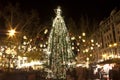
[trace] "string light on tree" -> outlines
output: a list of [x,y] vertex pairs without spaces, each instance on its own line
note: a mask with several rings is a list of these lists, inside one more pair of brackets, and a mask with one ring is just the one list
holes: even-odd
[[[66,71],[70,68],[74,67],[75,63],[75,57],[72,50],[70,39],[69,34],[66,27],[63,17],[61,16],[61,12],[62,12],[60,7],[59,6],[56,10],[56,16],[54,20],[53,21],[52,27],[49,37],[48,41],[48,45],[47,52],[51,53],[48,56],[49,60],[48,61],[49,69],[50,69],[47,77],[50,77],[57,80],[62,80],[66,79]],[[72,40],[76,39],[74,38],[76,37],[72,37]]]

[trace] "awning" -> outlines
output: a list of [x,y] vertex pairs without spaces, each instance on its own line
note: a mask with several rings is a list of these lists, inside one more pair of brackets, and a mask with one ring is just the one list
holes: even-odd
[[114,58],[112,59],[104,60],[104,61],[97,63],[100,64],[112,64],[113,63],[120,64],[120,58]]

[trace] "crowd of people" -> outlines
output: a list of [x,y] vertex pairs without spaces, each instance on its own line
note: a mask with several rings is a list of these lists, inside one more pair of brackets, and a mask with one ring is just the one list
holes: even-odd
[[74,68],[76,69],[72,71],[73,72],[68,73],[67,79],[68,78],[67,80],[120,80],[120,65],[118,64],[116,65],[114,65],[110,70],[109,68],[106,72],[103,67],[99,68],[98,68],[96,73],[94,73],[94,69],[96,68],[89,67],[91,68],[81,67]]
[[[67,79],[65,80],[120,80],[120,65],[115,65],[115,66],[111,68],[113,69],[109,69],[109,71],[107,73],[105,72],[103,67],[99,68],[98,68],[96,73],[94,73],[94,68],[90,67],[89,68],[83,67],[82,66],[74,68],[75,69],[68,70],[66,74],[67,74]],[[0,80],[3,80],[2,78],[6,78],[4,80],[7,80],[11,78],[11,79],[12,80],[12,79],[17,80],[18,77],[23,78],[25,78],[21,80],[46,80],[46,78],[45,78],[47,74],[44,70],[38,70],[36,71],[32,69],[34,68],[30,67],[29,68],[25,69],[27,68],[23,69],[17,70],[13,73],[9,74],[4,72],[5,71],[0,70]],[[7,75],[7,79],[6,77]],[[8,78],[9,76],[10,78]]]
[[97,74],[94,74],[96,79],[101,80],[120,80],[120,75],[119,77],[120,73],[120,65],[116,64],[118,65],[115,65],[110,69],[107,71],[105,71],[103,67],[99,68],[98,69],[96,73]]

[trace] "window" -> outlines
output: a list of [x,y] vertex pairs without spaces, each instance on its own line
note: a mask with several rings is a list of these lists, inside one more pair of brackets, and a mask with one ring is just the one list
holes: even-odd
[[120,35],[119,37],[119,43],[120,41]]
[[118,34],[120,34],[120,30],[118,30]]
[[109,34],[110,41],[112,41],[112,36],[113,35]]

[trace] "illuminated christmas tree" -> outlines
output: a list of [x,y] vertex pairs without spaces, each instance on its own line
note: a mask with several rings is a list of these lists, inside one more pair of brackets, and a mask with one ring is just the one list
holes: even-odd
[[50,69],[49,76],[50,77],[56,80],[60,80],[58,79],[62,80],[60,79],[65,80],[66,78],[66,71],[70,68],[74,67],[75,66],[75,62],[74,55],[71,48],[71,44],[68,31],[67,30],[63,17],[61,15],[61,9],[59,6],[56,10],[56,16],[54,20],[53,21],[52,28],[49,36],[48,45],[48,55],[49,53],[48,58],[49,58],[48,63]]

